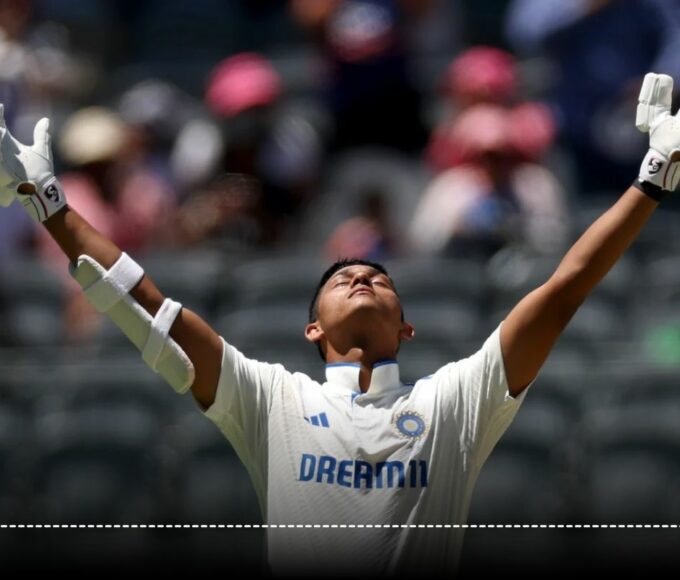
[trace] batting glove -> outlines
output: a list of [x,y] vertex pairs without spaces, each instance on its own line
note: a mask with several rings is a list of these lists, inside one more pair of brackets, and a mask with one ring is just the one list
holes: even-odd
[[48,118],[42,118],[36,125],[34,131],[34,144],[30,147],[21,143],[14,138],[6,127],[3,108],[0,103],[0,205],[7,207],[17,198],[36,222],[43,222],[66,205],[66,199],[62,188],[54,174],[52,157],[50,145],[49,122]]
[[649,73],[645,76],[640,93],[637,110],[636,125],[639,130],[650,134],[650,148],[642,163],[637,184],[647,195],[659,201],[669,193],[675,190],[680,180],[680,112],[671,116],[671,108],[673,88],[673,80],[669,75]]

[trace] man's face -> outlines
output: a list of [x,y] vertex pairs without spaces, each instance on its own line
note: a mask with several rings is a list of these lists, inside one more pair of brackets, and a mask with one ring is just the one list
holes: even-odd
[[376,340],[394,342],[395,353],[405,327],[408,326],[408,338],[412,333],[410,326],[402,323],[402,312],[400,300],[389,277],[370,266],[362,265],[352,265],[341,269],[328,280],[319,294],[317,323],[326,338],[333,340],[334,333],[368,333],[376,336]]

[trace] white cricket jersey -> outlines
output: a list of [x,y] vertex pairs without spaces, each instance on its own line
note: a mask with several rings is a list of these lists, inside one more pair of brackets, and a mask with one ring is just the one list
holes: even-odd
[[[401,383],[396,360],[375,363],[368,392],[362,393],[359,387],[359,365],[343,363],[326,365],[326,383],[320,384],[303,373],[290,373],[280,365],[250,360],[225,341],[221,375],[214,404],[206,412],[235,448],[251,477],[267,524],[465,524],[473,490],[481,466],[513,418],[527,391],[515,399],[509,395],[501,352],[499,326],[474,356],[448,364],[412,385]],[[267,532],[268,558],[273,574],[335,574],[389,575],[412,571],[455,572],[460,555],[463,529],[378,528],[270,528]]]

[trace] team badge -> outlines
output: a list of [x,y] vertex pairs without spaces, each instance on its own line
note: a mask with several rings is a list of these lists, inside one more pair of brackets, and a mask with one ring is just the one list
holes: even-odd
[[406,411],[396,415],[394,422],[398,431],[403,436],[415,440],[419,439],[426,432],[426,424],[424,418],[419,413],[411,411]]

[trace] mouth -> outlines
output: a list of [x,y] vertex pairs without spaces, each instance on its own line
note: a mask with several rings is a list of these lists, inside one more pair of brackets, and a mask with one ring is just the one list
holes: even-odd
[[375,295],[374,291],[367,287],[361,287],[351,292],[349,296],[350,298],[358,294],[362,294],[364,293],[372,295]]

